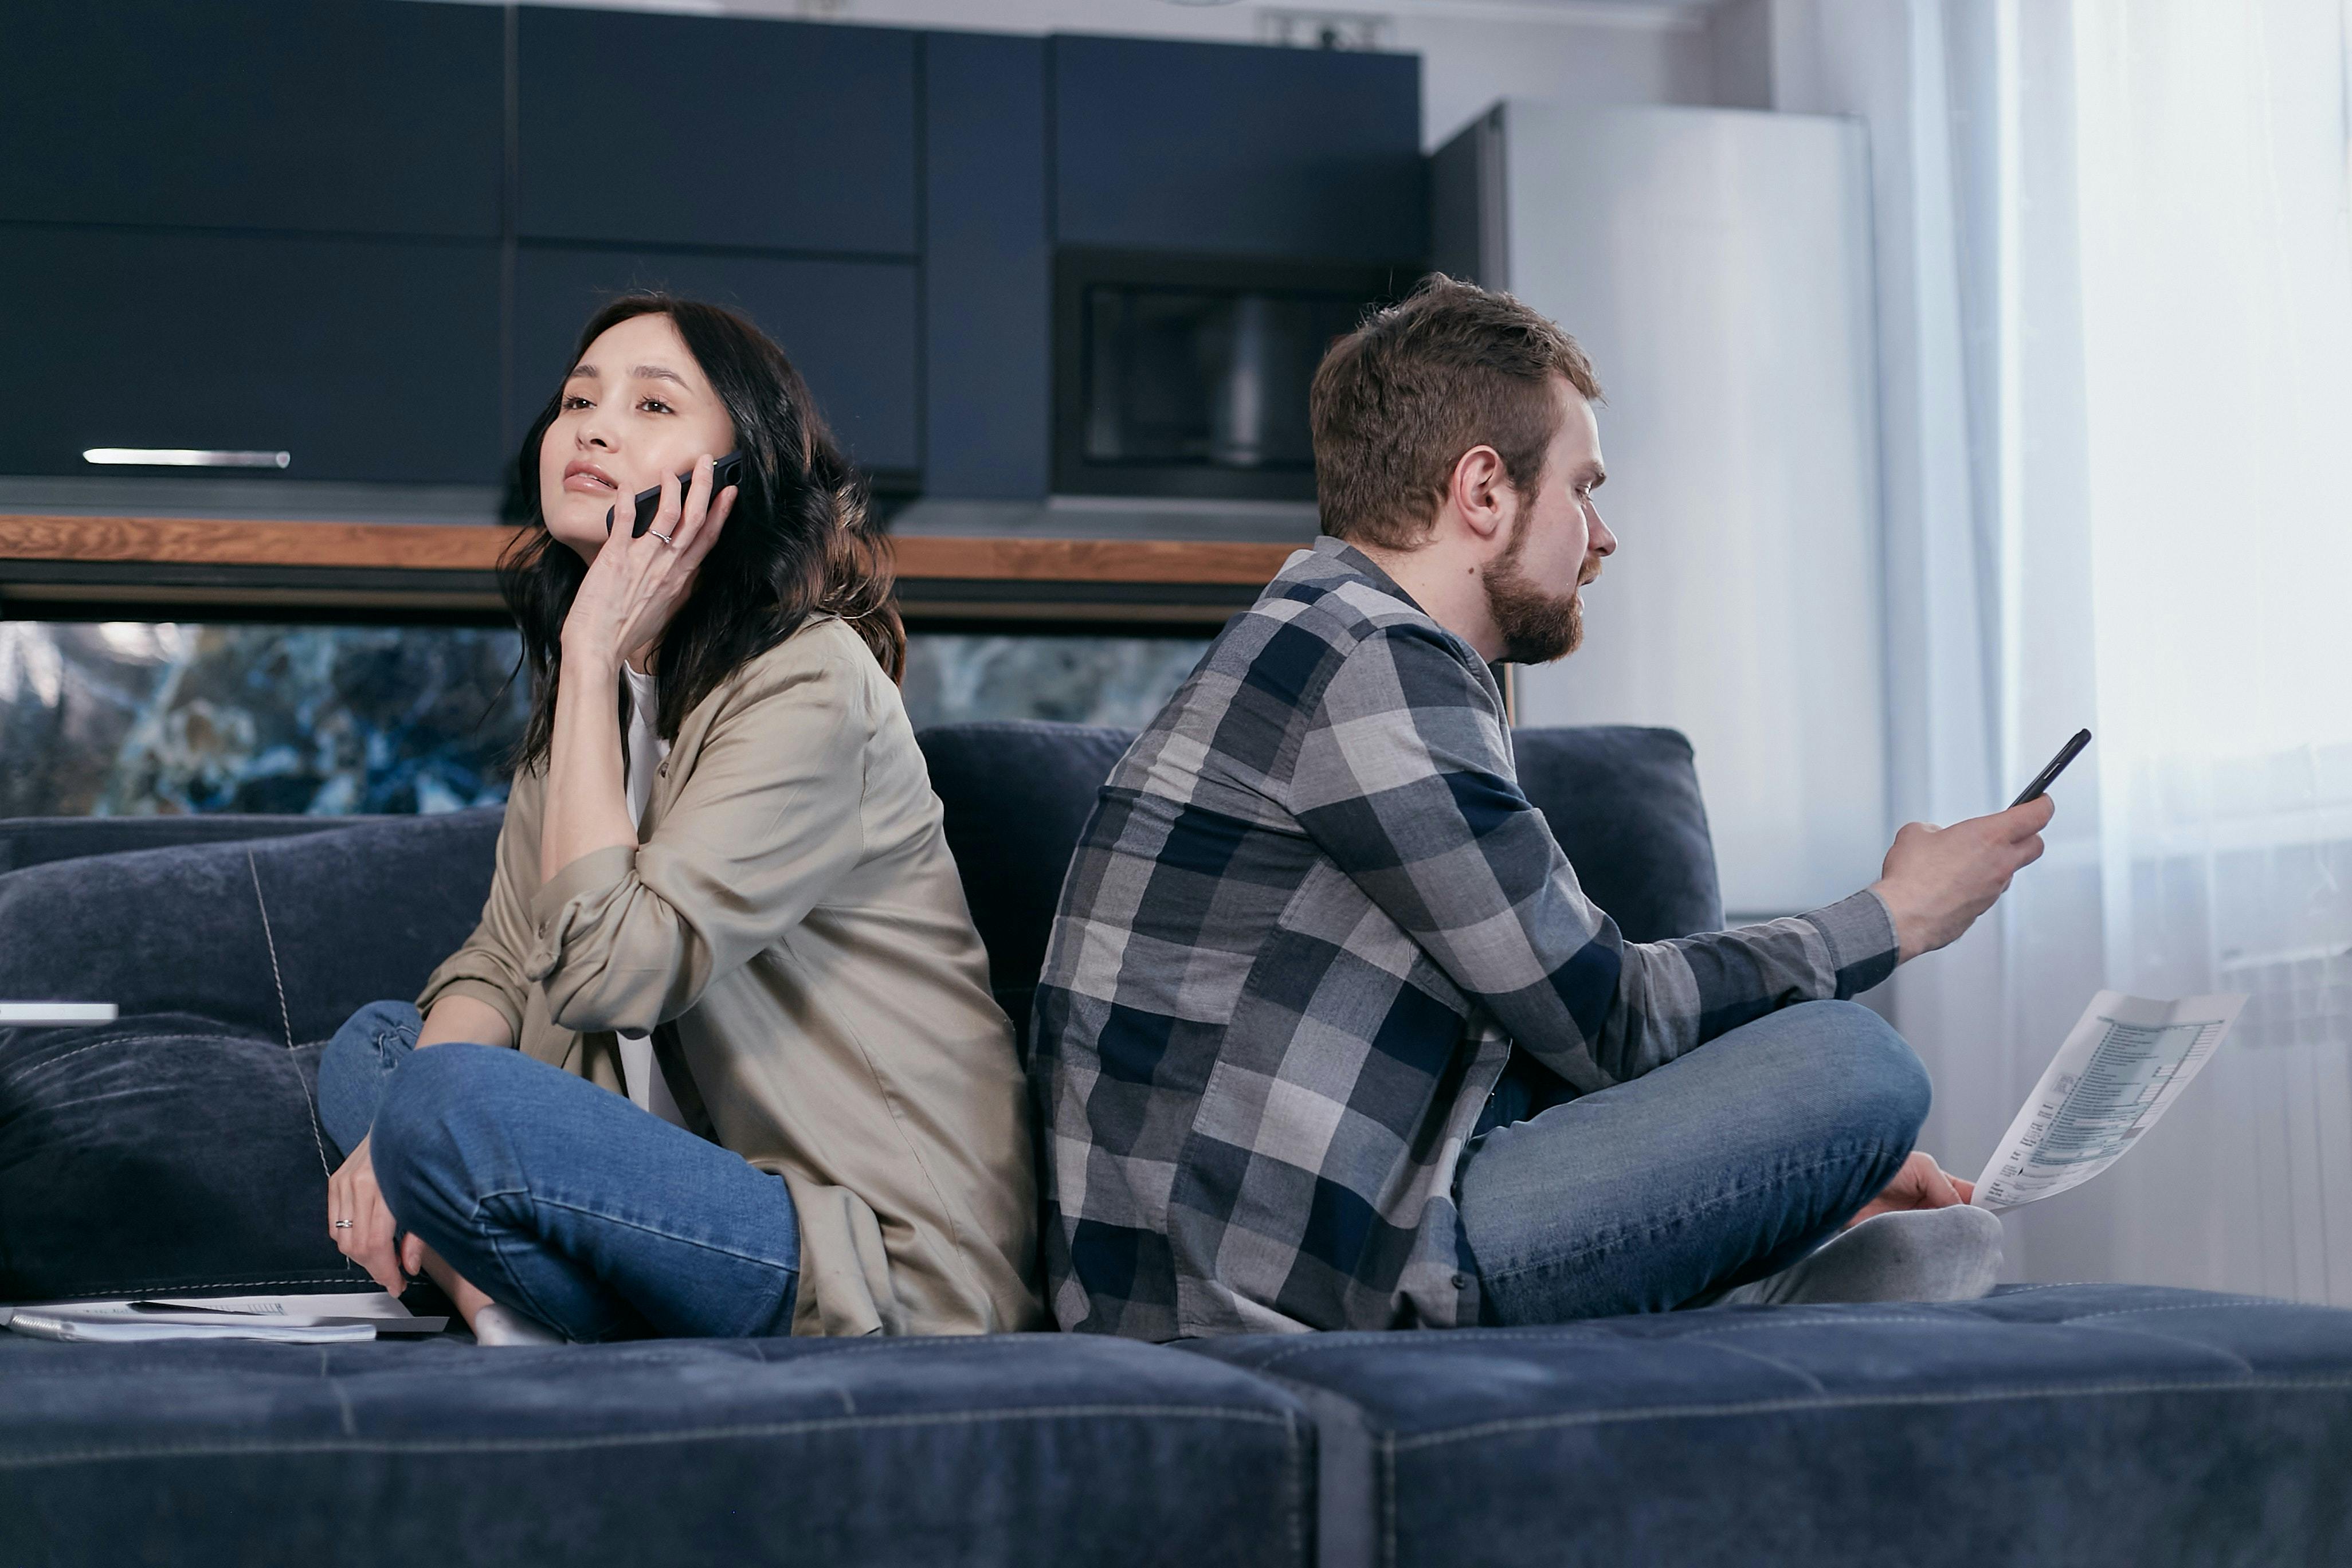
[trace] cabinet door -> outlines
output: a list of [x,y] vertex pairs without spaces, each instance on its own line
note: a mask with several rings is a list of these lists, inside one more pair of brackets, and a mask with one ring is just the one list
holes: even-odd
[[636,289],[657,289],[741,310],[780,344],[808,384],[819,408],[854,459],[866,468],[905,474],[918,468],[915,267],[910,263],[805,260],[526,245],[518,257],[514,428],[524,429],[559,386],[583,324],[610,297]]
[[0,106],[0,220],[172,225],[495,238],[499,233],[503,140],[503,17],[492,7],[352,0],[329,5],[300,0],[82,0],[5,6],[0,46],[6,63]]
[[1420,152],[1420,60],[1414,56],[1062,36],[1052,40],[1058,239],[1067,245],[1200,252],[1248,253],[1316,259],[1415,262],[1427,245],[1423,163]]
[[287,451],[289,479],[487,484],[499,479],[499,263],[496,245],[0,225],[0,296],[11,300],[10,360],[20,391],[0,429],[0,472],[23,475],[92,475],[82,451],[109,447]]
[[662,16],[529,5],[519,11],[520,234],[526,238],[606,241],[663,247],[702,245],[911,256],[915,248],[915,33],[892,29]]
[[1051,256],[1047,220],[1045,45],[1042,39],[994,35],[932,34],[926,43],[925,189],[926,494],[941,497],[1032,500],[1047,493],[1050,454]]

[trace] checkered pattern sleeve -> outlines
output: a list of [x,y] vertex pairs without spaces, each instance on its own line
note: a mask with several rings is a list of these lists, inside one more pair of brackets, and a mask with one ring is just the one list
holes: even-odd
[[1585,896],[1544,818],[1517,787],[1497,693],[1469,651],[1432,626],[1391,623],[1360,643],[1330,675],[1301,737],[1289,805],[1307,833],[1515,1042],[1586,1091],[1642,1075],[1726,1031],[1796,1001],[1848,996],[1881,981],[1895,966],[1895,939],[1884,903],[1867,891],[1804,916],[1660,943],[1633,945]]

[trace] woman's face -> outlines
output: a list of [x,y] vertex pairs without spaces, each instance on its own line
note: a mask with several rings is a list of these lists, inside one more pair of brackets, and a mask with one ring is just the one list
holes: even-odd
[[559,412],[541,443],[539,464],[542,513],[551,534],[590,560],[607,539],[606,516],[619,507],[616,529],[625,538],[636,493],[692,468],[700,456],[722,456],[734,448],[731,421],[667,315],[650,312],[618,322],[593,340],[562,387]]

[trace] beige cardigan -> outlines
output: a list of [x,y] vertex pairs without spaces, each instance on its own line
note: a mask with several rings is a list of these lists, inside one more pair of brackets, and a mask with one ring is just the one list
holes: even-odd
[[1023,1073],[942,831],[942,815],[898,692],[857,636],[838,618],[820,617],[738,670],[687,716],[656,779],[635,846],[583,855],[542,886],[538,862],[544,772],[517,777],[499,838],[494,882],[478,930],[426,982],[418,1008],[455,993],[496,1007],[529,1054],[617,1091],[623,1085],[615,1031],[651,1031],[665,1075],[690,1124],[785,1182],[799,1215],[803,1265],[793,1331],[827,1334],[989,1332],[1045,1324],[1035,1270],[1034,1171]]

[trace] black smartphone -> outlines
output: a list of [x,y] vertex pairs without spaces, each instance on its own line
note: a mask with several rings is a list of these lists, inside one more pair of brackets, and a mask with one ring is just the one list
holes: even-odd
[[2079,731],[2066,742],[2051,761],[2011,804],[2011,808],[2025,804],[2043,795],[2059,775],[2092,740],[2092,733],[2087,728]]
[[[636,493],[634,500],[635,515],[632,537],[642,537],[649,529],[659,505],[661,487],[656,486]],[[714,498],[724,489],[740,483],[743,459],[739,449],[716,459],[709,495]],[[693,479],[692,469],[678,475],[682,493]],[[607,532],[613,531],[614,513],[608,511]]]

